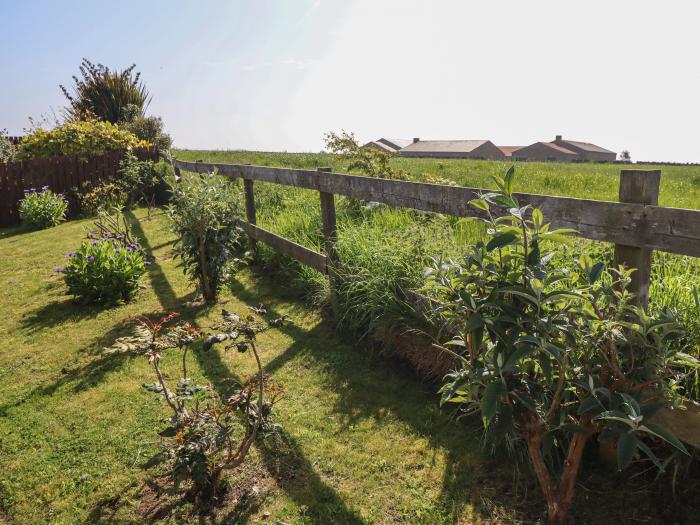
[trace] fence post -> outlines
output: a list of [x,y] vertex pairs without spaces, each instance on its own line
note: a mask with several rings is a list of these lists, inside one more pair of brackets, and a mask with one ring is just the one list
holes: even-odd
[[[623,265],[629,268],[637,268],[632,275],[629,290],[636,295],[636,301],[639,306],[646,308],[648,303],[652,258],[653,249],[626,246],[621,244],[616,244],[614,261],[615,267]],[[620,175],[619,202],[658,206],[658,200],[661,170],[621,170]],[[646,223],[642,222],[638,227],[646,229]]]
[[[337,314],[338,310],[337,291],[337,268],[338,258],[336,248],[337,237],[336,216],[334,198],[334,194],[321,191],[319,193],[320,199],[322,226],[324,241],[324,249],[327,260],[327,269],[330,285],[330,296],[332,311]],[[332,172],[332,168],[328,167],[320,167],[316,170],[321,173],[327,173]]]
[[[256,212],[254,194],[254,181],[251,179],[243,178],[245,200],[246,214],[247,222],[254,225],[256,224]],[[253,252],[257,254],[257,241],[251,237],[250,239],[250,245]],[[246,164],[248,167],[250,164]]]

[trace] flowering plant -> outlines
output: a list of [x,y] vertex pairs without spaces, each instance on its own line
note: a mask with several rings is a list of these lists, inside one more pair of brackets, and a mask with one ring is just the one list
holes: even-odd
[[43,186],[39,192],[34,188],[24,191],[24,198],[19,201],[19,212],[22,223],[33,229],[44,229],[58,225],[65,220],[65,216],[68,206],[68,202],[62,194],[56,194],[51,191],[48,186]]
[[87,236],[90,240],[83,242],[78,250],[67,254],[69,262],[65,269],[56,268],[65,274],[65,281],[69,288],[69,293],[81,299],[86,303],[102,304],[123,301],[128,302],[135,296],[139,286],[139,280],[146,270],[144,261],[139,244],[134,241],[124,244],[123,239],[105,230],[99,234],[91,233]]

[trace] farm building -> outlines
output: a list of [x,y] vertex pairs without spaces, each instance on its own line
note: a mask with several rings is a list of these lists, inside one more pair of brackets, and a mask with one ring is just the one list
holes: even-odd
[[512,152],[512,159],[519,161],[537,161],[548,162],[552,161],[565,162],[570,162],[576,160],[578,156],[576,152],[570,150],[553,143],[543,142],[537,142],[529,146],[523,147]]
[[549,161],[568,162],[584,161],[605,162],[616,161],[616,153],[591,143],[577,141],[565,140],[558,134],[553,142],[537,142],[531,145],[512,151],[511,154],[513,160],[524,161],[538,161],[545,162]]
[[380,139],[366,143],[363,147],[370,147],[378,149],[390,153],[396,153],[403,148],[411,144],[413,142],[408,139],[396,139],[380,138]]
[[617,156],[615,152],[606,149],[591,143],[576,141],[564,140],[561,135],[557,135],[555,139],[552,143],[578,154],[575,160],[582,161],[589,161],[608,162],[615,161]]
[[467,158],[493,160],[504,160],[505,156],[503,152],[489,140],[422,140],[415,138],[413,143],[399,151],[399,156],[412,157],[453,158]]
[[498,146],[498,148],[502,151],[505,156],[506,159],[510,159],[513,158],[513,152],[523,148],[523,146]]

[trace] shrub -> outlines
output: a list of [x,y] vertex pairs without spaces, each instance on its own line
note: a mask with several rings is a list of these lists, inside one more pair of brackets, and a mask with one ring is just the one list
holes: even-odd
[[[172,412],[168,426],[159,433],[165,440],[165,450],[160,459],[169,463],[169,474],[177,489],[183,481],[191,481],[192,490],[197,497],[206,501],[216,494],[224,471],[234,469],[243,463],[256,437],[261,433],[269,435],[280,428],[270,420],[272,408],[284,391],[284,385],[274,382],[264,373],[255,342],[257,334],[270,326],[281,324],[285,319],[276,319],[265,325],[249,314],[239,316],[223,310],[223,323],[216,326],[217,334],[202,340],[202,331],[185,322],[174,323],[177,313],[171,313],[154,322],[144,317],[136,318],[137,327],[135,336],[118,339],[113,346],[113,350],[139,352],[149,359],[157,382],[143,386],[162,396]],[[225,342],[225,350],[234,349],[239,353],[253,353],[258,370],[253,378],[241,384],[230,394],[218,396],[206,386],[195,384],[188,375],[187,356],[189,350],[208,351],[216,344]],[[161,367],[162,352],[177,347],[182,354],[181,363],[181,377],[172,388]]]
[[343,131],[339,134],[331,132],[325,134],[324,139],[326,146],[332,153],[337,154],[350,161],[347,168],[349,170],[356,170],[368,176],[380,178],[407,180],[407,175],[402,171],[394,168],[390,166],[391,154],[372,147],[364,147],[359,145],[353,133],[348,133]]
[[23,139],[18,149],[17,157],[23,159],[35,157],[58,156],[71,156],[88,157],[102,154],[114,150],[128,150],[133,148],[150,146],[148,142],[139,139],[129,131],[123,130],[108,122],[90,121],[82,121],[67,123],[48,131],[38,128]]
[[128,203],[130,207],[138,203],[146,204],[149,208],[149,212],[157,203],[165,203],[168,199],[168,182],[174,175],[172,167],[169,163],[162,161],[155,163],[149,160],[141,161],[129,151],[120,163],[118,172],[120,177],[118,183],[128,195]]
[[185,274],[197,284],[198,290],[206,301],[214,301],[226,275],[226,265],[235,249],[240,245],[240,232],[236,225],[240,214],[240,191],[225,179],[213,173],[206,175],[186,175],[172,185],[172,204],[167,208],[172,231],[176,234],[174,254],[181,259]]
[[6,133],[4,130],[0,130],[0,162],[7,162],[12,161],[16,153],[16,148],[12,142],[6,137]]
[[69,102],[69,106],[64,111],[69,120],[77,121],[89,118],[95,118],[115,124],[120,121],[127,107],[134,107],[139,114],[143,114],[150,100],[148,92],[140,79],[140,73],[134,74],[135,64],[121,71],[112,70],[101,64],[95,64],[84,58],[80,67],[81,78],[73,77],[75,83],[72,95],[64,86],[60,86],[63,93]]
[[161,117],[155,116],[146,116],[139,112],[137,106],[129,106],[125,112],[122,120],[118,125],[123,129],[130,131],[140,139],[144,140],[158,147],[159,151],[166,152],[172,147],[172,137],[163,131],[163,122]]
[[69,204],[62,194],[56,194],[49,190],[49,186],[44,186],[38,193],[33,187],[29,190],[24,190],[24,198],[20,200],[19,212],[22,223],[32,229],[44,229],[58,225],[65,220],[65,215]]
[[116,208],[121,209],[126,205],[127,199],[127,195],[122,186],[113,182],[100,182],[96,184],[87,180],[82,186],[80,191],[76,192],[79,203],[80,211],[84,217],[89,217],[96,216],[102,210],[110,210]]
[[513,168],[498,183],[499,191],[486,194],[471,202],[489,225],[488,242],[480,242],[461,259],[437,264],[430,270],[436,320],[454,335],[445,347],[462,365],[446,378],[441,401],[457,403],[467,413],[480,413],[489,443],[524,444],[547,505],[550,523],[563,524],[573,499],[584,447],[591,437],[616,441],[619,470],[625,468],[639,452],[660,469],[664,466],[657,456],[659,442],[687,454],[685,447],[669,431],[650,420],[656,411],[678,400],[674,387],[690,366],[697,367],[697,362],[674,345],[683,331],[666,311],[653,318],[634,304],[634,298],[626,289],[632,270],[607,268],[583,255],[576,271],[554,267],[554,253],[546,251],[549,242],[558,240],[567,230],[550,230],[539,210],[520,206],[512,192]]
[[69,261],[63,272],[70,294],[86,303],[103,304],[110,304],[122,301],[127,302],[133,299],[139,288],[139,280],[146,271],[143,255],[139,245],[124,234],[102,229],[99,233],[88,233],[89,240],[82,243],[79,249],[66,255]]

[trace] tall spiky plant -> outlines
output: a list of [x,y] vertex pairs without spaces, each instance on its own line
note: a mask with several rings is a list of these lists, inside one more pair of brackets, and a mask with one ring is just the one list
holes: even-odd
[[74,84],[72,93],[62,85],[60,87],[70,104],[63,110],[67,119],[73,121],[88,118],[95,118],[113,123],[117,123],[123,120],[128,106],[135,106],[142,116],[150,101],[150,96],[145,86],[141,81],[139,72],[134,73],[135,64],[121,71],[111,69],[101,64],[95,64],[84,58],[80,66],[80,77],[73,76]]

